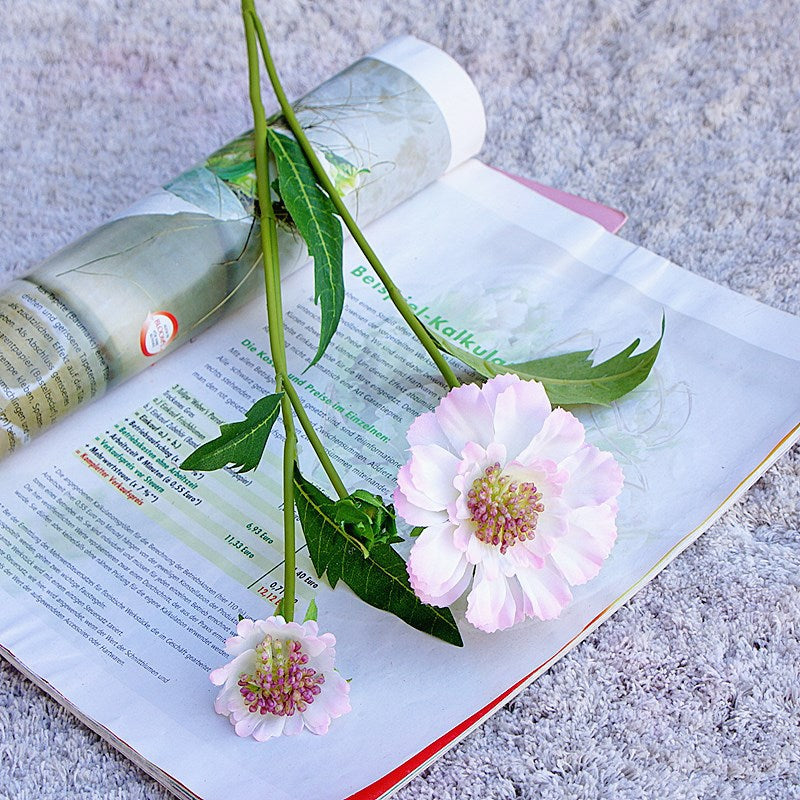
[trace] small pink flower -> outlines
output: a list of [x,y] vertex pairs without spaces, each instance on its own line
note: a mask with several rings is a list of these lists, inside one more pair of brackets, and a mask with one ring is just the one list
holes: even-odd
[[556,618],[573,597],[569,588],[595,577],[616,540],[617,499],[623,484],[622,471],[612,455],[585,442],[584,428],[575,416],[560,408],[553,409],[541,384],[506,373],[479,385],[471,384],[452,389],[433,412],[424,413],[413,422],[407,434],[411,456],[399,473],[394,502],[398,512],[409,524],[425,528],[413,545],[407,565],[411,584],[422,601],[436,606],[449,606],[471,586],[465,618],[475,626],[489,632],[509,627],[527,617]]
[[224,648],[234,659],[210,674],[211,682],[222,687],[215,701],[215,711],[228,717],[238,735],[263,741],[276,736],[299,734],[304,727],[316,734],[327,733],[331,720],[350,711],[349,684],[334,670],[335,638],[331,633],[318,634],[318,625],[313,619],[303,623],[287,622],[279,615],[263,620],[242,619],[237,626],[237,635],[228,639]]

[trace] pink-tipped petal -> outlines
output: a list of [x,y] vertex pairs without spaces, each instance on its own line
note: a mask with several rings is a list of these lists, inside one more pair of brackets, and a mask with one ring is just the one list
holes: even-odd
[[439,598],[446,596],[461,579],[468,566],[465,555],[453,542],[453,527],[450,522],[426,528],[415,541],[408,559],[408,570],[412,586],[421,591],[428,597],[436,599],[435,605],[441,605]]
[[435,411],[437,421],[448,440],[454,453],[459,453],[468,442],[483,442],[487,444],[492,440],[494,431],[492,413],[479,387],[474,384],[465,384],[450,391],[440,402]]
[[397,480],[399,489],[411,505],[418,507],[424,511],[439,512],[444,510],[444,506],[438,503],[434,500],[421,488],[417,487],[413,479],[411,468],[411,463],[409,460],[399,471]]
[[488,404],[494,416],[496,416],[496,408],[497,398],[511,386],[519,385],[522,381],[519,376],[513,373],[504,373],[493,378],[485,383],[481,389],[482,393]]
[[584,583],[596,576],[612,548],[617,536],[617,532],[615,520],[616,510],[608,504],[597,506],[589,506],[577,509],[569,515],[569,532],[559,540],[551,555],[554,562],[569,583],[574,586]]
[[533,439],[541,430],[551,411],[551,405],[541,384],[528,381],[519,381],[510,385],[496,397],[494,424],[495,432],[495,440],[505,446],[508,460],[513,461],[528,447]]
[[554,619],[559,616],[564,607],[571,601],[572,597],[568,584],[560,573],[547,563],[541,569],[528,569],[520,570],[516,575],[525,598],[526,614],[544,620]]
[[586,444],[574,454],[561,462],[560,467],[568,471],[570,477],[564,487],[562,499],[573,508],[584,506],[598,505],[617,497],[623,487],[623,473],[611,453],[600,450],[592,445]]
[[555,408],[545,421],[541,429],[529,444],[517,457],[520,462],[525,463],[535,460],[545,459],[553,461],[557,464],[577,451],[584,444],[585,432],[583,426],[574,415],[560,408]]
[[476,569],[475,580],[472,589],[469,594],[466,615],[467,620],[476,627],[487,632],[492,632],[510,627],[514,624],[517,614],[517,604],[508,582],[502,577],[491,579],[487,577],[480,564]]
[[285,718],[269,714],[263,716],[254,731],[252,735],[255,740],[261,742],[282,735],[283,731]]
[[407,439],[409,446],[426,445],[437,445],[445,449],[450,448],[450,442],[442,430],[433,411],[422,414],[413,421],[407,432]]
[[393,496],[393,502],[397,513],[408,525],[426,527],[430,525],[440,524],[447,516],[446,510],[440,510],[432,511],[421,508],[408,499],[399,486],[395,490]]
[[238,736],[245,738],[251,736],[255,730],[260,720],[258,715],[251,713],[238,721],[235,725],[235,731]]
[[459,458],[453,454],[436,445],[419,445],[411,448],[411,457],[409,462],[411,479],[415,487],[428,497],[432,499],[437,508],[446,508],[450,503],[455,502],[458,495],[453,482],[459,466]]

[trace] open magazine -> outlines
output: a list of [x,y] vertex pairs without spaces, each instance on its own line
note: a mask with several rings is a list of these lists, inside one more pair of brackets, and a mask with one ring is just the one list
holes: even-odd
[[[352,710],[325,736],[257,743],[232,736],[229,723],[214,712],[208,672],[228,660],[222,647],[240,615],[263,618],[282,595],[279,431],[257,472],[185,473],[177,467],[188,454],[273,388],[262,297],[248,299],[250,230],[246,169],[234,180],[243,161],[234,144],[110,224],[112,232],[150,225],[137,241],[167,249],[159,263],[115,237],[104,253],[93,233],[35,272],[3,311],[19,327],[20,309],[32,318],[29,347],[78,347],[61,374],[63,409],[46,373],[16,397],[23,414],[35,403],[56,417],[74,406],[73,416],[30,441],[38,423],[5,421],[10,453],[0,463],[0,649],[5,656],[179,796],[205,798],[379,798],[391,792],[533,680],[640,588],[692,541],[800,435],[800,320],[723,289],[609,233],[605,228],[470,158],[480,146],[484,121],[474,88],[449,58],[426,45],[404,38],[324,86],[305,109],[316,115],[317,144],[361,215],[380,207],[367,232],[422,321],[449,341],[497,364],[591,347],[600,361],[640,334],[655,341],[665,314],[667,331],[658,362],[647,381],[612,407],[576,409],[591,442],[613,453],[625,472],[616,546],[598,577],[575,590],[575,601],[554,622],[531,620],[491,636],[463,625],[464,648],[454,648],[359,602],[344,585],[333,591],[317,578],[301,540],[296,559],[300,607],[314,598],[337,640],[337,667],[351,682]],[[414,416],[434,406],[446,391],[352,243],[344,248],[348,303],[326,357],[311,369],[319,323],[306,257],[299,246],[283,286],[292,377],[346,483],[389,495],[405,455],[405,432]],[[302,472],[323,486],[327,479],[301,447]],[[91,375],[98,390],[83,384],[81,402],[66,402],[81,377]],[[210,234],[199,249],[184,250],[185,232]],[[399,138],[395,126],[412,120],[419,128]],[[153,280],[129,270],[132,256]],[[3,343],[5,361],[23,357]],[[125,386],[103,394],[105,386],[125,380]],[[366,104],[348,121],[351,104]],[[284,251],[295,246],[287,231]]]

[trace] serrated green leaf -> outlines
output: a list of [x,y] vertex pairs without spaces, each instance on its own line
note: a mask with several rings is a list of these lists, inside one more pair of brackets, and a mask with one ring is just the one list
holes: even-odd
[[317,352],[309,366],[313,366],[321,358],[338,326],[343,307],[345,292],[342,264],[343,238],[342,228],[331,201],[319,186],[302,150],[296,141],[270,128],[268,132],[269,149],[275,156],[281,197],[300,234],[306,243],[314,262],[314,295],[321,308],[320,340]]
[[450,609],[426,605],[415,595],[409,583],[405,561],[389,544],[376,544],[365,558],[361,549],[343,527],[336,523],[332,513],[333,502],[312,484],[305,480],[296,468],[295,473],[295,501],[311,559],[319,578],[326,574],[333,588],[340,578],[363,600],[374,607],[390,612],[413,627],[457,646],[464,645]]
[[534,379],[542,383],[553,405],[568,406],[583,404],[607,405],[625,395],[645,380],[650,373],[659,352],[665,329],[665,319],[662,315],[661,333],[657,341],[644,352],[632,355],[641,342],[638,338],[627,347],[602,363],[595,364],[590,360],[591,350],[580,351],[514,364],[496,364],[488,362],[454,345],[434,331],[429,332],[440,349],[453,356],[485,378],[491,378],[501,374],[514,373],[526,380]]
[[203,471],[220,469],[230,465],[243,472],[255,469],[260,461],[273,425],[279,414],[282,392],[262,397],[247,412],[244,420],[233,423],[227,423],[220,426],[220,436],[203,444],[183,461],[179,468],[186,470]]

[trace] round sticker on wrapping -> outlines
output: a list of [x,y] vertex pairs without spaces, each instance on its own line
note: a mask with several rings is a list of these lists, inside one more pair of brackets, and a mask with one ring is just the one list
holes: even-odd
[[149,357],[154,356],[163,351],[176,336],[178,329],[178,322],[174,315],[166,311],[150,312],[142,325],[140,336],[140,345],[142,353]]

